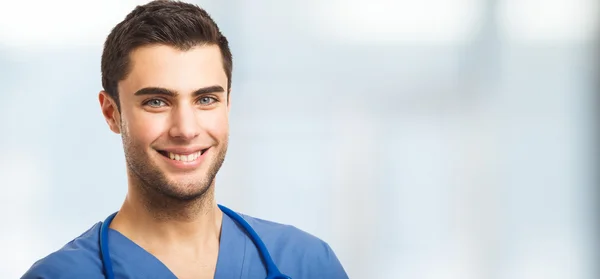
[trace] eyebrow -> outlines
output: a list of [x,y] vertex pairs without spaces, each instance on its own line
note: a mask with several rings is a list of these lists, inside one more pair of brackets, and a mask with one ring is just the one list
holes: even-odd
[[[165,95],[173,97],[177,96],[178,94],[176,91],[165,88],[159,87],[145,87],[135,92],[134,95],[138,96],[145,95]],[[224,87],[217,85],[205,87],[195,90],[192,95],[195,97],[203,94],[212,93],[220,93],[225,92]]]

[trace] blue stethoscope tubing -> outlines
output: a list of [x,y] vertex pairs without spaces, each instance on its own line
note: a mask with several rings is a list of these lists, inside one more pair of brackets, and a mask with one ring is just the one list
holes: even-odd
[[[219,204],[218,206],[221,210],[224,213],[231,218],[237,223],[242,226],[244,230],[248,233],[250,238],[256,246],[261,257],[265,265],[267,272],[267,279],[291,279],[290,277],[281,273],[271,257],[263,241],[254,230],[240,215],[228,208]],[[100,247],[100,254],[106,279],[114,279],[114,272],[112,267],[112,263],[108,246],[108,233],[110,224],[118,212],[115,212],[107,217],[105,221],[102,224],[100,230],[100,237],[99,241]]]

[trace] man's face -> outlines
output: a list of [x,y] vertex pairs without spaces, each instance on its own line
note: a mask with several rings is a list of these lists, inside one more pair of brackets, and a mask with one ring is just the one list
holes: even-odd
[[[228,121],[229,109],[227,78],[223,68],[220,50],[215,44],[208,46],[198,46],[187,51],[181,51],[168,46],[150,46],[137,49],[130,56],[132,68],[126,79],[120,82],[118,87],[121,109],[118,119],[113,117],[115,122],[113,130],[122,134],[124,149],[129,170],[148,189],[179,200],[190,200],[201,196],[211,185],[224,160],[228,144],[229,125]],[[104,115],[115,115],[106,112],[103,104]]]

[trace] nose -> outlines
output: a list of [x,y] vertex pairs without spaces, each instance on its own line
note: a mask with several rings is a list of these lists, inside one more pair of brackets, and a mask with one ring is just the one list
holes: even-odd
[[199,121],[197,118],[196,112],[194,108],[190,106],[177,106],[171,113],[172,123],[171,127],[169,131],[169,135],[174,138],[178,138],[184,140],[190,140],[198,136],[201,129]]

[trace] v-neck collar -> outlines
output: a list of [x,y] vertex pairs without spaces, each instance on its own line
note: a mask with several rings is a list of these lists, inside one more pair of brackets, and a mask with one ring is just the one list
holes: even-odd
[[[161,261],[131,240],[119,232],[113,229],[109,229],[109,244],[110,254],[116,275],[121,271],[127,274],[135,274],[141,278],[153,278],[160,274],[159,278],[178,278]],[[247,251],[248,240],[244,233],[230,217],[223,213],[218,257],[215,272],[214,278],[242,278],[245,264],[245,258]]]

